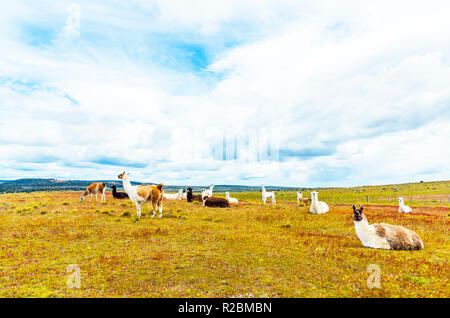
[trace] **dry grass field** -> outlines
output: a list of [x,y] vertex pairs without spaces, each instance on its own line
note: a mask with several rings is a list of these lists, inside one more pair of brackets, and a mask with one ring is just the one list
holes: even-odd
[[[381,222],[402,225],[417,232],[424,241],[425,249],[420,251],[389,251],[364,248],[356,235],[353,223],[351,206],[343,204],[330,205],[330,212],[323,215],[308,214],[308,207],[297,207],[296,202],[280,201],[276,207],[254,200],[248,200],[226,209],[205,208],[199,203],[194,204],[183,201],[164,201],[164,218],[154,219],[149,218],[150,206],[146,204],[142,219],[136,222],[136,207],[128,200],[113,200],[109,192],[104,204],[86,201],[79,204],[79,192],[33,192],[35,193],[0,194],[0,297],[450,297],[449,274],[450,243],[448,223],[449,207],[416,207],[411,215],[399,214],[396,208],[382,205],[367,206],[366,213],[369,223]],[[366,281],[369,275],[366,268],[371,264],[378,264],[381,270],[381,288],[368,288]],[[77,264],[81,271],[81,288],[67,288],[67,266]]]

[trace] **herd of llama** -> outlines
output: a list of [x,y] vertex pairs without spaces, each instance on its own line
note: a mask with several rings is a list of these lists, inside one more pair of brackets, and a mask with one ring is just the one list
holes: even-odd
[[[163,192],[164,184],[152,185],[143,185],[133,186],[129,179],[129,174],[124,171],[117,177],[122,180],[124,192],[117,192],[116,186],[111,186],[114,199],[124,199],[128,198],[136,205],[137,217],[141,217],[141,206],[147,203],[152,203],[153,212],[150,218],[153,218],[159,209],[159,219],[163,214],[163,199],[170,200],[185,200],[189,202],[199,201],[206,207],[230,208],[230,204],[238,204],[240,200],[230,197],[229,192],[226,192],[226,198],[213,197],[213,184],[207,189],[202,189],[200,196],[192,193],[192,188],[180,189],[176,194],[167,194]],[[361,242],[364,247],[393,250],[419,250],[424,248],[424,244],[418,234],[413,231],[400,226],[381,223],[369,224],[366,217],[363,212],[364,208],[362,205],[358,210],[353,204],[353,217],[356,233]],[[319,201],[317,191],[311,191],[311,198],[303,198],[302,193],[297,191],[297,201],[298,205],[309,204],[309,212],[312,214],[324,214],[330,211],[328,204],[323,201]],[[106,183],[92,183],[80,197],[80,203],[88,194],[91,200],[93,194],[98,202],[97,194],[101,193],[101,198],[100,202],[106,202]],[[270,199],[273,206],[276,205],[275,191],[267,191],[262,183],[261,188],[262,201],[265,206],[267,199]],[[399,196],[399,213],[411,213],[412,209],[404,204],[404,199]]]

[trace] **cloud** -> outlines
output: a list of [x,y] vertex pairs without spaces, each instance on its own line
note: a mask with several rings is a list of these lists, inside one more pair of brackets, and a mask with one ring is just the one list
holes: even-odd
[[133,1],[125,3],[88,1],[50,3],[46,1],[25,5],[0,6],[0,26],[11,31],[1,34],[0,67],[0,166],[6,178],[34,177],[81,178],[90,179],[115,177],[119,171],[128,168],[137,181],[191,184],[264,184],[299,186],[350,185],[450,178],[449,168],[445,161],[449,117],[450,45],[441,40],[450,37],[449,4],[444,1],[423,2],[413,1],[392,3],[385,1],[364,5],[356,1],[339,2],[250,1],[200,2]]

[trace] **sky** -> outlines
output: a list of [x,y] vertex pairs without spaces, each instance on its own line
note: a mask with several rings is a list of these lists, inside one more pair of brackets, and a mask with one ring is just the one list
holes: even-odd
[[0,3],[0,109],[0,179],[43,178],[98,180],[115,179],[121,171],[129,171],[131,180],[169,184],[197,185],[222,184],[257,185],[261,184],[300,187],[349,186],[440,180],[450,180],[450,1],[339,1],[243,0],[65,1],[56,1],[17,1]]

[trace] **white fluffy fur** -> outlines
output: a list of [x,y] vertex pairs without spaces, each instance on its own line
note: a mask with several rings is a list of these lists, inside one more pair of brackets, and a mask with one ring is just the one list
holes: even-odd
[[404,205],[404,199],[401,197],[397,198],[399,199],[399,213],[411,213],[412,211],[412,209],[408,206]]
[[[123,187],[125,191],[128,195],[131,201],[135,203],[137,211],[137,217],[140,218],[141,216],[141,206],[147,202],[145,199],[138,195],[137,190],[137,186],[132,186],[129,180],[129,174],[125,173],[122,178],[123,186]],[[162,204],[159,208],[159,218],[163,217],[162,216]],[[157,210],[153,210],[152,218],[153,218]],[[164,196],[164,192],[162,189],[163,194]]]
[[183,191],[181,188],[177,193],[164,193],[163,196],[166,200],[180,200],[182,199]]
[[238,199],[230,197],[230,196],[229,192],[226,192],[226,199],[227,199],[229,203],[233,203],[237,204],[238,203]]
[[272,205],[276,205],[275,194],[272,190],[272,192],[267,192],[265,189],[264,185],[261,185],[262,191],[262,199],[265,206],[267,198],[270,198],[272,202]]
[[314,191],[312,192],[311,193],[311,200],[310,213],[319,214],[327,213],[329,211],[329,207],[328,206],[325,202],[321,201],[318,201],[318,192]]
[[302,197],[302,192],[296,192],[297,194],[297,203],[300,204],[300,199],[304,197]]
[[214,186],[212,183],[209,188],[210,189],[202,189],[201,194],[202,192],[202,197],[206,196],[211,197],[213,196],[213,190]]
[[376,230],[374,226],[368,224],[368,220],[364,217],[362,221],[354,221],[355,227],[356,232],[358,237],[362,242],[363,246],[372,248],[385,249],[390,249],[390,245],[386,239],[387,238],[382,238],[376,234]]

